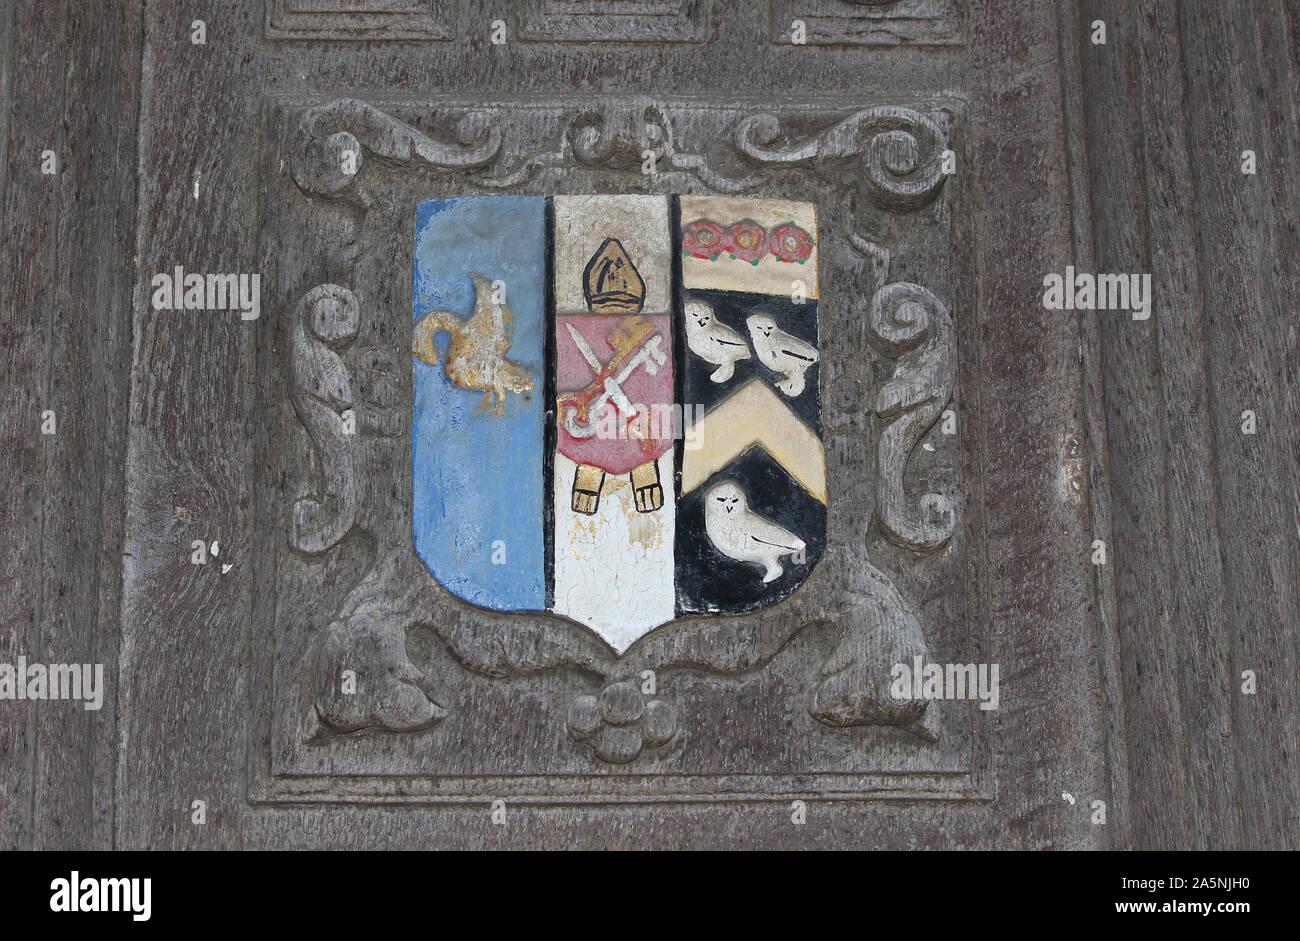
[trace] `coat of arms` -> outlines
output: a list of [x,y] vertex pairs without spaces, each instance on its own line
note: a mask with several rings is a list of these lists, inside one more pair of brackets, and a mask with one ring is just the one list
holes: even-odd
[[825,546],[827,496],[818,382],[817,223],[813,205],[783,200],[640,196],[469,197],[428,200],[418,207],[414,279],[414,539],[417,552],[439,582],[466,602],[497,610],[550,611],[587,626],[620,652],[654,628],[679,616],[739,612],[765,607],[784,598],[806,578]]

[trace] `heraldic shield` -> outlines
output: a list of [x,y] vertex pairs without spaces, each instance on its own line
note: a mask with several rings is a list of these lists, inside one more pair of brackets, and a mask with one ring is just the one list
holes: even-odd
[[553,612],[589,627],[620,653],[650,630],[680,616],[743,612],[779,602],[805,579],[825,548],[827,494],[819,392],[817,219],[814,205],[783,199],[637,196],[469,197],[429,200],[419,205],[415,232],[413,469],[415,549],[439,583],[467,602],[498,610]]

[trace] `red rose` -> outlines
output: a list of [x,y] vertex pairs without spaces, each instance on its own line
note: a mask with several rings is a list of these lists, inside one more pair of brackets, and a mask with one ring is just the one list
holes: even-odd
[[709,260],[716,259],[722,252],[731,250],[731,235],[718,224],[706,219],[698,219],[686,226],[683,232],[682,249],[684,254],[694,257]]
[[756,265],[769,251],[767,233],[761,225],[748,219],[733,224],[730,231],[732,257]]
[[813,240],[808,232],[792,223],[787,223],[778,227],[771,232],[768,239],[768,249],[783,262],[802,262],[810,256],[813,246]]

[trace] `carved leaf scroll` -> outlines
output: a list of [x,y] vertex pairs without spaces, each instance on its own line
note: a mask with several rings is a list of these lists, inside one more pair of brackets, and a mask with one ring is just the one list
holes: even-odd
[[928,493],[915,505],[905,496],[904,479],[911,454],[927,431],[935,424],[952,394],[956,371],[956,343],[952,320],[946,308],[930,291],[916,284],[898,282],[880,287],[871,301],[868,322],[872,339],[889,353],[899,357],[891,378],[878,391],[875,412],[888,423],[880,437],[878,464],[879,478],[877,512],[890,539],[912,549],[928,551],[941,547],[953,536],[955,523],[951,500],[946,494]]
[[310,109],[303,115],[299,127],[300,141],[293,154],[293,178],[303,190],[321,195],[335,195],[351,187],[363,165],[366,151],[379,158],[405,165],[422,166],[433,169],[461,169],[484,166],[496,158],[501,148],[502,132],[480,113],[468,113],[456,126],[455,143],[437,140],[365,102],[355,99],[341,99]]
[[946,135],[934,121],[918,111],[897,107],[877,107],[860,111],[814,136],[793,140],[787,139],[781,118],[772,113],[759,113],[741,121],[735,132],[736,149],[758,164],[805,165],[822,170],[831,170],[851,159],[862,159],[864,183],[873,200],[883,208],[899,211],[914,210],[933,200],[947,179],[942,171]]
[[359,306],[356,296],[349,289],[326,283],[307,292],[294,308],[290,392],[294,407],[311,437],[320,462],[322,483],[319,497],[305,497],[295,502],[289,542],[300,552],[319,555],[337,545],[355,522],[357,506],[352,437],[345,433],[344,413],[354,405],[351,378],[336,349],[354,341],[359,327]]

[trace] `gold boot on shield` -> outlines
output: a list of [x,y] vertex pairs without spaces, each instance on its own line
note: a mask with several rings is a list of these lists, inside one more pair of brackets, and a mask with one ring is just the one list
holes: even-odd
[[571,504],[574,512],[587,515],[594,515],[597,511],[606,472],[596,466],[585,464],[579,464],[576,469],[573,483]]
[[640,512],[645,513],[660,509],[663,504],[663,490],[661,485],[657,462],[653,460],[633,468],[630,477],[634,493],[636,509]]

